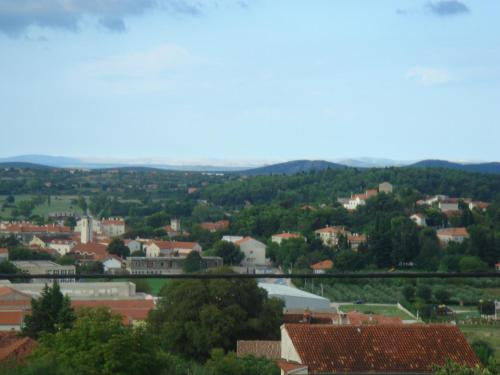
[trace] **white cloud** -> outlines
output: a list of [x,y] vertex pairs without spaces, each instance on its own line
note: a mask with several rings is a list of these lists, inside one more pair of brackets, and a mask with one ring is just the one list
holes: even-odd
[[428,86],[438,85],[447,83],[451,81],[452,79],[449,72],[447,70],[425,67],[414,67],[408,72],[406,76],[408,79],[416,81],[423,85]]

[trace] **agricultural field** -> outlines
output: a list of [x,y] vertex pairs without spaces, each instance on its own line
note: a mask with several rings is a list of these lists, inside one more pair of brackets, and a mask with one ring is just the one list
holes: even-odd
[[[82,214],[81,210],[77,205],[72,204],[72,200],[76,199],[76,196],[66,195],[54,195],[49,197],[43,197],[43,201],[35,206],[31,213],[31,214],[40,216],[47,218],[50,213],[55,212],[72,212],[76,214]],[[10,218],[12,214],[12,210],[21,202],[26,201],[30,201],[34,196],[23,194],[23,195],[14,195],[15,201],[13,204],[5,205],[5,203],[7,196],[0,196],[0,218]]]
[[368,313],[387,316],[395,316],[400,318],[403,320],[413,320],[414,318],[409,315],[402,310],[398,309],[396,305],[360,304],[341,304],[339,307],[342,312],[356,311],[368,314]]
[[495,357],[497,361],[500,361],[500,325],[460,325],[459,327],[466,337],[470,344],[471,342],[478,340],[483,340],[487,342],[492,346],[495,351]]
[[[410,283],[399,280],[387,280],[383,281],[375,280],[362,282],[355,280],[351,282],[330,282],[327,284],[323,284],[323,295],[328,298],[333,302],[352,302],[358,300],[362,300],[368,303],[385,303],[394,304],[404,299],[402,292],[404,287]],[[467,280],[456,280],[429,280],[421,281],[418,285],[427,285],[432,289],[433,293],[440,289],[447,290],[451,296],[451,305],[459,305],[460,301],[466,305],[476,305],[480,299],[487,300],[491,300],[500,299],[500,279],[481,279]],[[307,283],[303,289],[317,294],[321,294],[321,284],[316,284]]]

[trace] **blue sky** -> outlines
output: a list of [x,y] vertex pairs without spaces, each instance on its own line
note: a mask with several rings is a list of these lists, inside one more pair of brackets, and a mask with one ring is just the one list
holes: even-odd
[[143,158],[192,161],[217,160],[236,161],[311,158],[331,159],[364,156],[409,160],[432,158],[460,160],[500,160],[500,23],[500,2],[493,0],[434,1],[370,0],[238,0],[0,0],[0,156],[39,153],[43,154],[123,159]]

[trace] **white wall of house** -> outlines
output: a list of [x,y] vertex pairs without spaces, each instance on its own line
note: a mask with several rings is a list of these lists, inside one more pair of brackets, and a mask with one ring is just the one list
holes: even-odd
[[144,249],[146,253],[146,257],[159,257],[160,255],[160,250],[159,246],[153,243],[149,244],[144,245]]
[[244,256],[242,263],[243,266],[262,266],[267,264],[266,259],[266,245],[261,242],[254,239],[250,239],[245,241],[239,245],[241,251],[243,252]]
[[112,258],[107,258],[103,263],[105,273],[106,272],[113,270],[121,269],[122,268],[122,264],[118,259]]
[[69,242],[67,243],[50,243],[48,247],[55,250],[62,256],[66,254],[69,253],[76,244],[73,242]]
[[290,337],[284,325],[282,325],[281,330],[281,355],[282,359],[286,360],[291,362],[302,363],[302,361],[296,350]]
[[129,249],[131,253],[135,252],[136,251],[140,251],[141,249],[141,244],[139,241],[133,240],[132,241],[128,241],[126,245]]

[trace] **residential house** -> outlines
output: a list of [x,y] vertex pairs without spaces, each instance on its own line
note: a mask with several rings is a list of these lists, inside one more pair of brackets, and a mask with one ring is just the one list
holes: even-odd
[[108,258],[109,254],[107,250],[107,245],[101,243],[93,242],[88,243],[82,243],[78,244],[71,250],[69,254],[73,254],[79,262],[92,261],[99,261],[101,262]]
[[347,240],[349,245],[352,250],[357,251],[361,245],[367,242],[367,238],[365,235],[357,234],[348,234],[347,236]]
[[229,229],[230,224],[229,220],[218,220],[220,221],[212,222],[204,222],[199,225],[203,229],[213,233],[219,231],[221,231]]
[[388,182],[384,182],[380,184],[379,183],[378,189],[379,193],[384,193],[388,194],[393,193],[393,185]]
[[0,332],[0,363],[5,362],[20,361],[32,352],[37,343],[34,340],[28,337],[21,337],[15,332]]
[[410,218],[417,226],[422,227],[426,227],[427,225],[427,221],[426,223],[427,218],[425,214],[420,213],[416,213],[412,215],[411,214]]
[[129,249],[131,254],[137,251],[141,251],[142,249],[143,243],[144,242],[138,239],[125,239],[124,241],[125,247],[126,245]]
[[286,232],[284,233],[276,234],[272,235],[271,240],[274,243],[281,245],[282,241],[285,240],[301,238],[305,240],[305,239],[301,234],[295,233]]
[[351,195],[351,197],[348,202],[343,204],[344,208],[348,210],[356,210],[359,206],[364,205],[366,204],[366,200],[370,199],[378,194],[378,191],[375,189],[369,189],[363,194],[355,194]]
[[96,308],[98,307],[107,309],[113,313],[121,316],[123,324],[128,325],[135,325],[146,320],[149,313],[155,306],[154,300],[150,297],[145,299],[132,299],[134,300],[126,299],[116,300],[112,299],[104,300],[72,300],[71,303],[72,307],[76,310],[84,308]]
[[23,323],[25,317],[31,308],[31,297],[24,293],[18,291],[7,286],[0,286],[0,331],[21,331]]
[[66,237],[71,235],[73,233],[69,227],[54,224],[44,225],[36,225],[30,222],[13,222],[5,225],[0,230],[0,236],[8,236],[13,235],[24,243],[28,243],[32,240],[34,236],[61,237]]
[[313,270],[314,275],[315,274],[323,274],[327,272],[325,271],[332,269],[334,264],[333,265],[333,261],[328,259],[314,264],[309,267]]
[[165,231],[170,238],[178,236],[183,234],[181,223],[180,219],[176,218],[171,218],[170,223],[169,225],[165,225],[164,228]]
[[241,236],[226,235],[224,236],[223,236],[221,240],[223,241],[232,242],[234,243],[243,239],[245,237]]
[[104,236],[111,237],[118,237],[124,235],[126,231],[125,219],[121,218],[105,218],[101,220],[101,231]]
[[245,267],[249,267],[264,266],[268,264],[268,262],[266,259],[266,245],[263,243],[250,237],[245,237],[233,243],[239,246],[244,255],[241,265]]
[[193,251],[202,252],[202,247],[196,242],[167,241],[162,241],[154,240],[146,243],[143,248],[146,253],[146,257],[172,256],[179,255],[187,255]]
[[113,255],[109,255],[106,259],[102,261],[103,267],[105,273],[118,273],[122,271],[123,261],[120,257]]
[[441,212],[454,211],[458,211],[459,209],[459,200],[454,198],[448,198],[450,199],[443,200],[438,202],[438,207]]
[[469,204],[469,209],[472,210],[476,209],[482,211],[486,211],[486,210],[490,205],[490,204],[486,202],[476,201],[471,201]]
[[444,245],[446,245],[451,242],[455,242],[460,243],[464,241],[465,239],[469,238],[469,234],[466,228],[445,228],[437,230],[437,236],[440,242]]
[[9,257],[9,252],[7,248],[0,248],[0,263],[4,261],[8,261]]
[[281,354],[282,360],[277,362],[282,374],[316,374],[327,373],[350,374],[401,374],[405,373],[420,374],[432,374],[434,365],[443,365],[449,360],[471,367],[481,365],[479,360],[457,326],[436,324],[430,325],[363,325],[359,326],[347,325],[301,324],[284,324],[281,328]]
[[329,226],[316,230],[315,232],[319,237],[322,241],[325,246],[333,247],[338,245],[338,242],[341,235],[348,236],[349,232],[342,226]]
[[265,358],[273,360],[279,360],[281,357],[281,341],[259,340],[237,340],[237,348],[236,352],[238,357],[243,357],[251,355],[257,358]]

